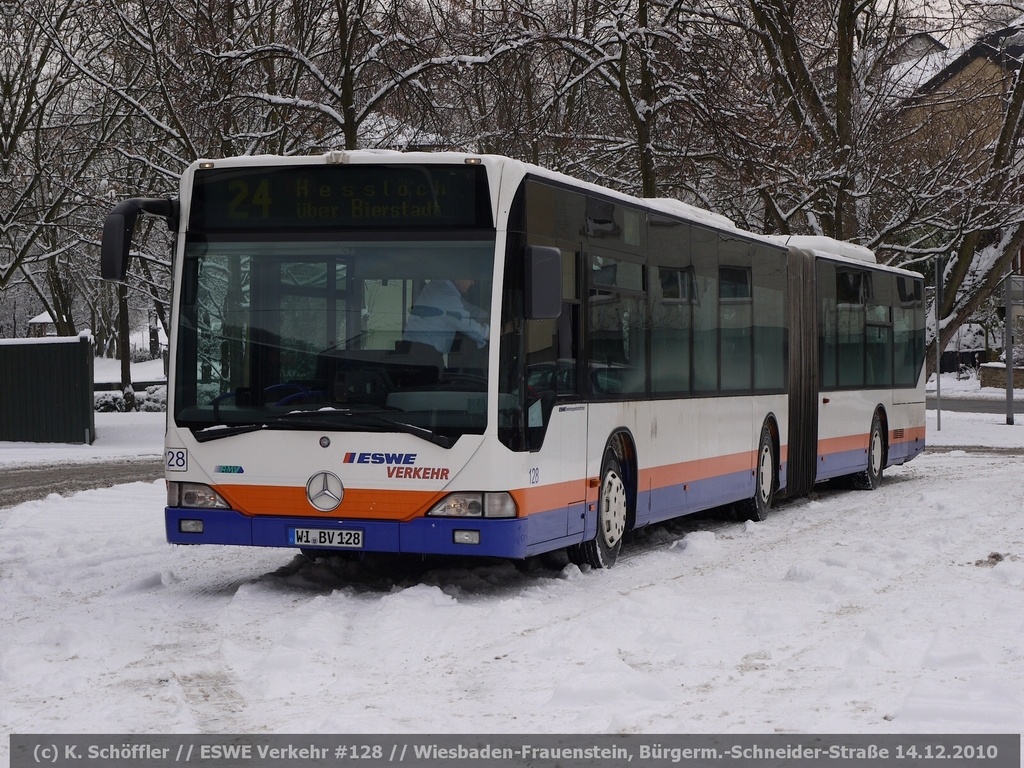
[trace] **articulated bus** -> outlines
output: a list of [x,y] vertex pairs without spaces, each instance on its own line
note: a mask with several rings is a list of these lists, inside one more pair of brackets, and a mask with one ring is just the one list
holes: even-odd
[[879,265],[869,249],[824,238],[771,238],[741,231],[728,219],[672,200],[635,198],[508,158],[468,153],[331,152],[311,158],[256,156],[197,161],[182,175],[179,199],[135,198],[117,204],[103,226],[102,271],[105,279],[125,280],[134,225],[141,212],[165,218],[175,235],[165,467],[167,483],[166,530],[169,542],[297,548],[308,553],[406,553],[524,558],[563,548],[574,563],[611,567],[630,531],[693,512],[723,507],[747,519],[764,520],[775,499],[807,493],[816,483],[836,478],[873,490],[886,469],[924,451],[924,293],[921,275]]

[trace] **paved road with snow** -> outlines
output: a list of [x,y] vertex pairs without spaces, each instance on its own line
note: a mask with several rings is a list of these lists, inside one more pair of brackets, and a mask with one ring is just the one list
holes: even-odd
[[58,464],[3,468],[3,481],[0,485],[0,508],[12,507],[27,501],[42,499],[51,494],[69,495],[80,490],[109,487],[126,483],[157,480],[163,476],[163,467],[161,459],[146,458],[137,460],[125,459],[118,461],[100,463]]

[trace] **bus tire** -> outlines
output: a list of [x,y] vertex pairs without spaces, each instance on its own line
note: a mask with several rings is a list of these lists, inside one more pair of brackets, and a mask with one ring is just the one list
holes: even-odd
[[765,521],[772,506],[777,486],[777,467],[775,441],[770,424],[766,421],[761,430],[754,472],[755,482],[754,495],[736,505],[737,518],[741,521]]
[[597,514],[597,534],[595,538],[567,548],[570,561],[578,565],[588,565],[594,568],[610,568],[615,562],[620,551],[628,520],[628,499],[625,481],[619,460],[614,450],[609,446],[605,452],[602,465]]
[[876,411],[872,420],[869,434],[868,455],[868,462],[867,467],[864,471],[854,474],[851,478],[853,488],[859,490],[874,490],[881,485],[886,454],[886,442],[880,412]]

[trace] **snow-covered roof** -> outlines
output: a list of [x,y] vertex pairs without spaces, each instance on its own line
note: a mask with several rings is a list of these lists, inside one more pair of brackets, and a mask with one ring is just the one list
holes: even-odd
[[873,251],[864,246],[824,236],[800,235],[773,235],[768,238],[782,245],[839,256],[849,259],[871,263],[878,263]]
[[[982,36],[969,45],[924,57],[921,61],[921,79],[915,93],[926,92],[943,84],[978,58],[985,58],[1012,69],[1019,68],[1024,54],[1024,16],[1008,26]],[[935,67],[942,64],[943,54],[948,55],[946,63],[936,71]],[[931,73],[930,77],[923,76]]]
[[933,52],[919,58],[903,61],[890,67],[886,74],[892,96],[902,99],[910,98],[938,77],[969,49],[960,47]]

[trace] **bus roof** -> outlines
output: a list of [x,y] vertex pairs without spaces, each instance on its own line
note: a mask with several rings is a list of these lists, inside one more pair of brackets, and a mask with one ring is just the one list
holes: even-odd
[[782,245],[812,251],[833,255],[841,256],[848,259],[876,264],[877,260],[874,252],[869,248],[854,243],[838,240],[827,236],[775,235],[769,235],[769,239]]
[[824,236],[802,235],[766,235],[743,230],[727,217],[673,198],[640,198],[539,166],[500,155],[449,151],[439,152],[407,152],[383,149],[364,149],[360,150],[332,150],[320,155],[297,156],[255,155],[216,159],[199,159],[192,164],[194,168],[231,167],[254,165],[361,164],[394,161],[405,163],[440,164],[462,163],[491,165],[517,169],[522,176],[530,175],[573,186],[627,203],[706,225],[721,230],[729,230],[749,238],[784,248],[797,248],[844,260],[872,264],[913,275],[917,273],[878,263],[874,252],[865,246]]

